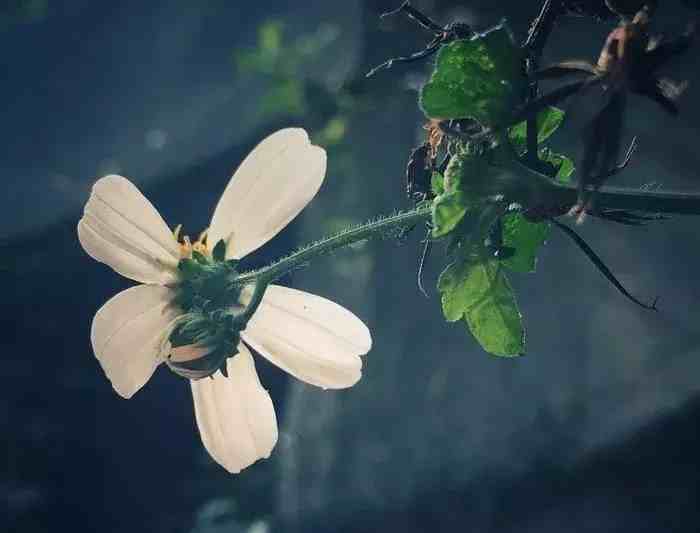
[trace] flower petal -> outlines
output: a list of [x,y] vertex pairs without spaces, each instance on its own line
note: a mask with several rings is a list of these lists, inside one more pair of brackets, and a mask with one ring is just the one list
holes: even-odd
[[274,408],[269,395],[259,382],[252,356],[244,344],[239,344],[238,354],[227,360],[228,379],[218,371],[213,377],[191,382],[196,419],[200,434],[204,445],[212,457],[229,472],[237,473],[262,458],[268,458],[276,443],[278,436],[277,423]]
[[276,132],[265,139],[248,155],[238,168],[227,186],[214,211],[208,234],[209,246],[214,247],[222,238],[227,244],[226,258],[239,259],[258,248],[282,230],[313,198],[322,184],[326,170],[326,152],[321,148],[311,144],[306,131],[298,128],[288,128]]
[[165,222],[153,206],[129,180],[121,176],[111,175],[102,178],[96,182],[84,210],[84,215],[78,225],[78,235],[81,245],[92,258],[108,265],[121,275],[142,283],[167,284],[176,281],[176,268],[179,261],[179,246]]
[[352,313],[338,304],[318,296],[282,286],[271,285],[267,289],[260,306],[242,333],[243,340],[273,363],[304,382],[324,388],[344,388],[354,385],[361,377],[362,362],[359,356],[368,352],[372,343],[370,332],[363,322]]
[[120,292],[104,304],[97,312],[92,322],[91,341],[96,356],[116,392],[124,398],[129,398],[147,382],[161,361],[161,352],[176,318],[181,312],[173,303],[174,291],[165,287],[144,285],[139,285]]

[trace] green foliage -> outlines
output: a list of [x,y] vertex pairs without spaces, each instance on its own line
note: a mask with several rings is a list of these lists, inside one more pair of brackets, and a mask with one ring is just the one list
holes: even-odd
[[[433,174],[432,187],[435,197],[432,204],[432,238],[447,237],[448,253],[457,259],[441,274],[438,284],[445,318],[451,322],[464,320],[472,334],[487,352],[500,356],[517,356],[524,352],[524,329],[513,291],[503,269],[525,274],[535,271],[537,253],[546,240],[551,229],[547,222],[529,222],[519,211],[507,211],[508,204],[528,198],[534,188],[543,184],[528,178],[520,160],[527,147],[527,124],[522,122],[508,129],[507,136],[490,145],[478,146],[452,139],[450,145],[451,158],[444,175]],[[430,118],[474,118],[488,124],[496,124],[507,116],[519,97],[522,88],[521,57],[504,28],[473,40],[453,42],[443,47],[436,62],[435,72],[421,93],[421,106]],[[540,146],[538,151],[545,173],[555,180],[567,183],[575,169],[571,159]],[[564,111],[549,106],[537,116],[537,140],[539,145],[548,140],[564,121]],[[506,250],[513,253],[494,254]]]
[[487,32],[470,39],[454,41],[442,47],[437,57],[434,71],[429,81],[422,89],[420,97],[420,104],[427,117],[440,120],[451,119],[473,118],[486,125],[497,125],[505,121],[514,107],[521,100],[526,84],[522,68],[522,53],[515,43],[509,30],[504,23]]
[[442,174],[438,172],[433,172],[431,176],[431,190],[435,196],[439,196],[445,192],[444,183],[444,178]]
[[[331,115],[338,105],[335,95],[331,95],[328,89],[302,75],[303,67],[319,58],[338,37],[338,31],[334,26],[322,25],[316,32],[291,39],[286,36],[284,24],[277,20],[268,20],[259,27],[256,47],[236,52],[234,56],[237,72],[241,77],[258,78],[267,86],[261,95],[258,109],[262,119],[281,115],[304,116],[320,107],[331,108]],[[335,116],[331,116],[328,123],[325,128],[318,128],[322,136],[328,137],[331,142],[336,142],[346,133],[342,122],[337,121]]]
[[437,238],[445,236],[456,228],[465,216],[468,210],[465,192],[460,191],[444,192],[435,199],[432,205],[432,234],[433,238]]
[[575,170],[575,164],[570,158],[562,154],[558,154],[552,151],[548,148],[541,148],[539,151],[539,156],[541,160],[551,164],[557,171],[555,177],[556,181],[563,183],[570,183],[571,177]]
[[536,263],[536,257],[540,247],[544,244],[550,232],[551,228],[549,224],[545,222],[534,223],[527,220],[519,213],[509,213],[503,217],[503,246],[514,249],[514,255],[502,260],[503,265],[515,272],[530,273],[535,271]]
[[[538,144],[542,144],[560,127],[563,122],[565,114],[563,110],[555,107],[548,107],[540,112],[537,117],[537,140]],[[524,121],[508,129],[508,138],[515,149],[520,153],[526,151],[527,139],[527,123]]]
[[509,282],[497,260],[478,256],[461,259],[450,265],[442,273],[438,282],[444,317],[451,322],[464,320],[473,336],[487,352],[498,356],[511,357],[521,355],[525,349],[525,338],[521,315],[518,309],[514,294]]

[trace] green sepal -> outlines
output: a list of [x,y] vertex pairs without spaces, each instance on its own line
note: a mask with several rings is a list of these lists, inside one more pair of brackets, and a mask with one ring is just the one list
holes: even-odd
[[513,109],[522,99],[527,83],[522,67],[523,61],[523,51],[516,44],[505,22],[486,32],[465,40],[456,40],[441,47],[436,59],[435,68],[429,81],[421,90],[420,106],[427,117],[440,120],[472,118],[488,126],[498,125],[505,121]]
[[192,251],[192,257],[194,261],[195,261],[201,265],[205,265],[210,262],[209,261],[207,257],[201,253],[197,251]]
[[192,259],[188,258],[184,258],[179,261],[178,265],[178,269],[183,277],[187,279],[193,278],[197,276],[201,273],[201,268],[200,264]]
[[500,261],[502,265],[513,271],[523,273],[530,273],[535,271],[537,254],[540,248],[546,241],[551,230],[550,224],[546,222],[529,222],[521,213],[509,213],[502,218],[503,237],[503,246],[514,249],[514,253],[509,257]]
[[174,362],[166,359],[166,363],[173,372],[182,377],[193,380],[202,379],[212,375],[226,365],[226,361],[231,355],[219,349],[213,348],[211,352],[197,359],[191,361],[179,362]]
[[525,350],[525,337],[523,323],[512,288],[497,260],[471,256],[455,262],[447,267],[440,277],[438,282],[443,312],[446,320],[453,322],[464,320],[473,336],[488,353],[499,356],[512,357],[522,355]]
[[212,256],[215,261],[220,262],[225,261],[226,245],[225,241],[222,239],[217,242],[212,251]]
[[226,365],[226,359],[236,354],[242,326],[236,322],[235,316],[228,312],[219,312],[205,313],[197,311],[188,314],[184,321],[174,329],[169,338],[172,347],[191,345],[203,346],[211,349],[205,355],[191,361],[175,362],[166,358],[166,362],[172,371],[181,376],[190,379],[200,379],[213,374]]

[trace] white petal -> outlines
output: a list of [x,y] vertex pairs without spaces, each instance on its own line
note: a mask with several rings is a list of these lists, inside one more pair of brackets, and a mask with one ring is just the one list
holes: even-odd
[[124,398],[129,398],[148,381],[161,360],[161,351],[164,342],[174,326],[174,321],[181,312],[172,302],[175,295],[174,291],[165,287],[144,285],[139,285],[128,289],[119,293],[104,304],[97,312],[92,322],[91,341],[95,354],[116,392]]
[[313,198],[322,184],[326,170],[326,151],[310,143],[307,133],[303,129],[290,128],[278,131],[265,139],[249,154],[237,169],[219,201],[213,215],[208,234],[208,242],[212,248],[223,238],[227,244],[226,257],[239,259],[258,248],[282,230]]
[[102,178],[96,182],[84,210],[84,215],[78,225],[78,235],[81,245],[92,258],[108,265],[121,275],[142,283],[167,284],[176,281],[176,269],[179,259],[179,247],[167,225],[154,207],[129,180],[121,176],[111,175]]
[[268,393],[260,384],[251,354],[244,345],[240,344],[238,354],[227,360],[228,379],[219,372],[212,377],[191,382],[197,424],[204,445],[214,459],[227,470],[232,473],[237,473],[262,458],[268,458],[276,443],[278,436],[277,423],[273,405]]
[[361,377],[362,360],[358,356],[369,352],[372,342],[370,332],[363,322],[352,313],[338,304],[318,296],[282,286],[270,285],[259,307],[242,333],[243,340],[276,365],[302,381],[324,388],[344,388],[354,385]]

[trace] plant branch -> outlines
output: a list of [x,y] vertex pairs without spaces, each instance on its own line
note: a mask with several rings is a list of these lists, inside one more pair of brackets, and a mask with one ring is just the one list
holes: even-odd
[[427,219],[431,216],[431,206],[426,207],[420,207],[413,210],[378,219],[359,226],[347,229],[335,235],[323,239],[300,249],[270,265],[257,270],[242,274],[235,279],[240,286],[256,281],[256,291],[257,285],[262,284],[266,285],[294,270],[309,263],[312,259],[358,242],[382,236],[399,229],[409,227]]
[[[607,209],[681,215],[700,215],[700,193],[696,192],[662,191],[649,191],[638,189],[603,187],[596,191],[592,187],[590,191],[594,194],[594,204],[597,209]],[[562,205],[575,205],[578,198],[578,191],[575,185],[554,184],[556,192],[557,204]]]
[[[538,81],[534,78],[534,74],[538,69],[539,60],[546,42],[554,26],[555,21],[563,11],[563,4],[561,0],[545,0],[538,16],[531,24],[528,36],[522,47],[527,51],[528,55],[525,61],[525,67],[527,75],[530,81],[528,101],[536,99],[539,94]],[[527,119],[526,128],[526,158],[530,163],[535,165],[539,162],[537,132],[537,115],[535,113]]]

